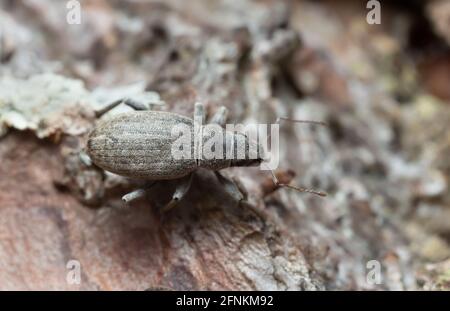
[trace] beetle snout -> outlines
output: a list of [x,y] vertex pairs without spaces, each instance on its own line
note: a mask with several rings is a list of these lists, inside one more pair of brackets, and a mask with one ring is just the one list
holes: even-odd
[[256,141],[243,134],[235,134],[234,139],[235,140],[236,152],[233,159],[231,161],[231,166],[256,166],[265,160],[266,155],[264,147]]

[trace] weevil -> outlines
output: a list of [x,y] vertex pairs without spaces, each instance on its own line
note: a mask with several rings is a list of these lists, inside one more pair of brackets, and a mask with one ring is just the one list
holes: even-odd
[[[189,190],[194,173],[199,167],[213,171],[226,192],[239,201],[246,201],[246,195],[242,188],[232,180],[222,175],[219,171],[224,168],[240,166],[253,166],[261,164],[266,158],[265,150],[259,143],[251,140],[243,133],[226,131],[224,127],[228,112],[226,107],[222,106],[211,119],[210,123],[219,125],[226,142],[243,142],[246,147],[245,158],[234,158],[206,159],[200,158],[174,159],[172,152],[172,147],[175,138],[172,134],[173,127],[182,124],[193,130],[193,135],[203,135],[200,139],[192,141],[203,141],[208,138],[202,131],[195,127],[195,120],[201,120],[202,125],[205,118],[204,106],[200,103],[196,103],[194,109],[194,119],[176,113],[151,110],[150,105],[130,99],[117,100],[98,113],[103,114],[121,103],[125,104],[135,109],[135,111],[119,114],[104,120],[100,120],[88,136],[87,146],[86,150],[92,162],[100,168],[125,177],[143,179],[150,182],[150,186],[161,180],[177,180],[177,185],[170,201],[162,210],[168,210],[177,204],[186,194]],[[324,196],[324,193],[310,189],[296,187],[288,184],[280,183],[272,172],[272,176],[276,186],[293,188],[299,191],[312,193]],[[145,195],[147,188],[142,188],[131,192],[121,197],[126,203]],[[251,158],[248,154],[249,150],[257,150],[257,156]]]

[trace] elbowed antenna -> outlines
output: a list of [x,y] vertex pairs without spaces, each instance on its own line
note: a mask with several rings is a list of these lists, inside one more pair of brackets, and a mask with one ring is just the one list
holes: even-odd
[[[324,126],[328,126],[328,124],[327,123],[322,121],[308,120],[302,120],[294,119],[286,117],[278,117],[275,122],[275,124],[280,124],[280,122],[281,120],[286,121],[297,123],[302,123],[318,125]],[[266,138],[269,139],[271,138],[271,134],[270,133],[269,136]]]
[[[307,188],[294,186],[289,184],[281,183],[280,183],[273,170],[269,168],[269,170],[272,176],[272,179],[275,185],[279,187],[283,187],[293,189],[299,192],[302,192],[309,193],[325,197],[327,196],[327,193],[318,190]],[[261,165],[263,164],[262,162]]]
[[281,120],[297,123],[304,123],[313,124],[317,125],[328,126],[328,124],[322,121],[317,121],[305,120],[301,120],[293,119],[285,117],[278,117],[275,123],[279,124]]
[[[271,173],[274,184],[279,187],[283,187],[293,189],[299,192],[311,193],[312,194],[318,195],[324,197],[328,195],[324,192],[318,190],[307,188],[294,186],[289,184],[280,183],[273,171],[273,170],[268,167],[267,166],[268,169]],[[324,126],[328,126],[328,124],[322,121],[300,120],[284,117],[278,117],[275,123],[275,124],[279,124],[281,120],[286,121],[297,123],[304,123]],[[268,137],[269,140],[271,136],[271,133]]]

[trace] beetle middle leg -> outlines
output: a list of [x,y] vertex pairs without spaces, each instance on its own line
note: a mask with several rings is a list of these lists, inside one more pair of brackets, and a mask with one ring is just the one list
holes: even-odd
[[192,173],[184,177],[179,180],[170,202],[165,205],[162,209],[162,212],[166,212],[168,211],[177,205],[181,199],[185,196],[190,188],[194,174]]
[[152,182],[142,188],[137,189],[131,192],[126,194],[127,195],[122,196],[122,200],[126,203],[128,203],[139,198],[141,198],[145,196],[147,192],[147,190],[156,184],[156,182]]

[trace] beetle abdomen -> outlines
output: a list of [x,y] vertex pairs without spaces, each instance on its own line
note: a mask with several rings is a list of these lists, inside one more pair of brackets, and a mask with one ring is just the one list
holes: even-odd
[[173,113],[157,111],[137,111],[117,115],[100,122],[90,134],[88,140],[87,151],[93,162],[98,166],[106,170],[123,176],[135,178],[143,178],[153,180],[180,178],[192,172],[196,167],[196,159],[189,159],[175,160],[172,155],[171,148],[176,137],[172,137],[172,130],[176,125],[183,124],[193,127],[193,121],[189,118]]

